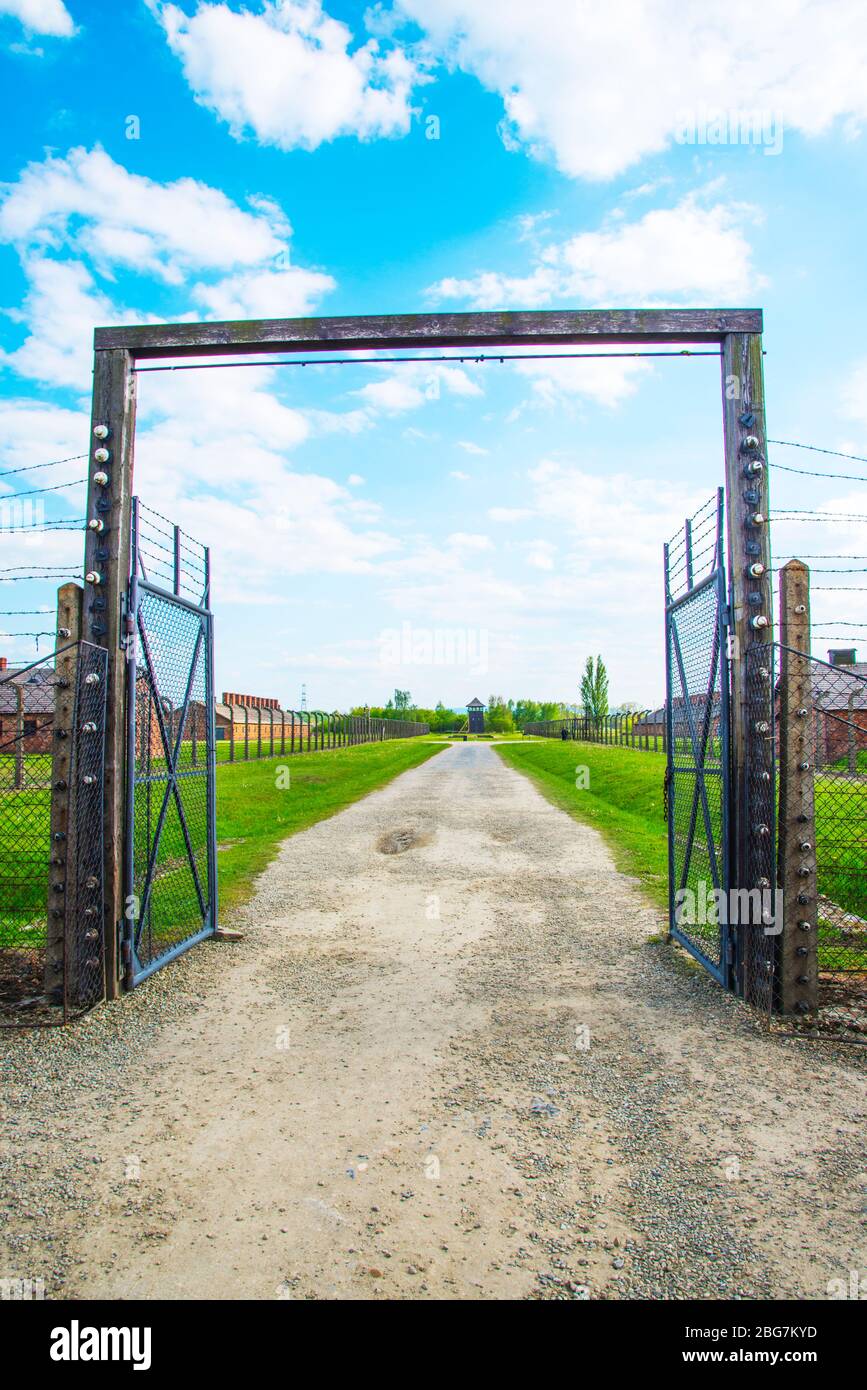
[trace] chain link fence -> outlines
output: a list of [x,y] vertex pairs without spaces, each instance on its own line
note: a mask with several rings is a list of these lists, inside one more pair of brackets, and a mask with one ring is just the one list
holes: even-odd
[[823,660],[789,649],[790,662],[805,684],[804,718],[807,722],[807,758],[814,771],[815,873],[817,904],[817,949],[820,986],[826,989],[867,977],[867,674],[850,666],[834,666]]
[[665,711],[663,707],[658,709],[614,714],[595,719],[584,715],[575,715],[544,721],[534,721],[523,725],[523,735],[568,740],[580,740],[604,745],[626,747],[658,752],[666,752]]
[[270,704],[241,704],[225,697],[216,707],[216,740],[217,760],[232,762],[276,757],[426,735],[430,730],[427,723],[350,715],[334,712],[282,709]]
[[43,659],[0,673],[0,1026],[60,1023],[94,1005],[104,994],[103,925],[103,766],[106,699],[106,651],[84,642],[71,642]]

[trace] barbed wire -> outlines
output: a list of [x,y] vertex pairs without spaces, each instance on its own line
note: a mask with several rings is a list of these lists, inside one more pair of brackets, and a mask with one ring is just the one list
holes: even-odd
[[853,514],[812,512],[808,509],[785,508],[778,511],[770,511],[769,517],[778,521],[807,521],[830,522],[836,521],[857,522],[867,522],[867,514]]
[[834,480],[847,480],[863,482],[867,482],[867,475],[852,475],[826,472],[813,470],[801,469],[774,462],[773,467],[774,472],[785,471],[801,475]]
[[88,457],[86,453],[52,461],[24,466],[14,469],[10,469],[0,472],[0,478],[44,468],[53,467],[69,462],[75,461],[79,461]]
[[[837,450],[790,441],[769,438],[767,442],[776,445],[801,449],[806,451],[817,452],[824,455],[842,457],[850,460],[867,463],[867,456],[861,456]],[[816,475],[820,476],[836,476],[834,475]],[[782,465],[773,465],[778,468]]]
[[49,487],[33,489],[7,494],[0,494],[0,504],[17,498],[33,496],[60,491],[61,490],[83,484],[87,482],[87,478],[85,477]]
[[57,574],[26,574],[8,575],[0,578],[0,583],[9,582],[20,582],[54,580],[60,579],[83,580],[83,574],[79,572],[63,571]]
[[82,529],[85,523],[86,518],[78,518],[68,521],[60,521],[23,525],[0,525],[0,533],[8,534],[19,533],[53,533],[61,531],[70,531]]

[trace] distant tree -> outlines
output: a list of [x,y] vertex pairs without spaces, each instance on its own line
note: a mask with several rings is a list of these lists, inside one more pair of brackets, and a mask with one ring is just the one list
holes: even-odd
[[512,732],[514,728],[512,710],[502,696],[491,694],[488,700],[488,707],[485,716],[485,726],[487,731],[502,733]]
[[411,708],[411,696],[409,690],[403,690],[395,689],[394,694],[393,706],[396,711],[405,711]]
[[594,657],[588,657],[581,681],[581,697],[586,715],[596,721],[606,718],[609,709],[608,696],[608,678],[607,671],[601,657],[597,655],[594,662]]

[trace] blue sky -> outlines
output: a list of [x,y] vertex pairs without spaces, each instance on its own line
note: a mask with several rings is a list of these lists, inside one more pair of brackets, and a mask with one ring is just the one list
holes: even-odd
[[[86,450],[92,326],[109,322],[487,308],[759,305],[764,308],[769,435],[867,454],[867,351],[860,330],[864,291],[867,10],[851,0],[684,4],[658,0],[617,7],[510,0],[407,0],[370,7],[345,3],[97,3],[93,0],[0,0],[3,129],[0,220],[0,471]],[[460,704],[490,692],[574,700],[585,656],[605,655],[614,699],[654,704],[663,697],[661,545],[722,480],[718,361],[694,359],[241,369],[141,375],[135,485],[143,500],[213,546],[219,685],[296,702],[304,680],[311,706],[342,707],[407,687],[420,703]],[[774,472],[772,505],[862,514],[863,485]],[[859,522],[776,524],[775,551],[867,555],[867,529]],[[81,537],[73,531],[27,539],[3,533],[4,565],[77,563]],[[853,593],[815,592],[813,616],[824,624],[867,622],[859,574],[847,575]],[[4,524],[17,519],[12,491],[81,477],[78,463],[0,480]],[[50,608],[50,584],[3,584],[3,609]],[[2,652],[17,660],[33,651],[29,619],[3,616]],[[857,474],[865,468],[780,447],[773,463]],[[41,497],[49,520],[82,516],[81,487]]]

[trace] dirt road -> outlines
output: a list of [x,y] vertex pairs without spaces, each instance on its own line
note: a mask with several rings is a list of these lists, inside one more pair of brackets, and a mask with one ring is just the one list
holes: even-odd
[[863,1054],[761,1036],[748,1012],[651,938],[660,919],[614,865],[600,838],[552,806],[483,744],[452,747],[341,814],[286,841],[245,914],[243,943],[200,946],[119,1004],[105,1007],[76,1029],[1,1041],[13,1108],[4,1121],[3,1273],[45,1278],[47,1296],[310,1298],[714,1297],[828,1296],[828,1281],[867,1271]]

